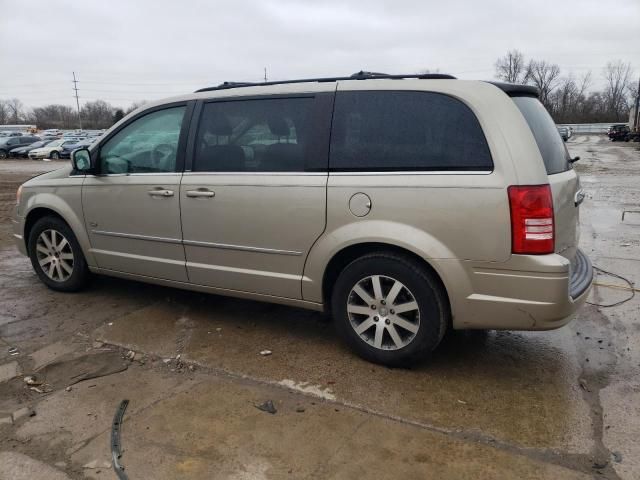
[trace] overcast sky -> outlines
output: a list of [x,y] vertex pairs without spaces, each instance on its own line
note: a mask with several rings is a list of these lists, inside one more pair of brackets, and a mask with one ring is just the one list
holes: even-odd
[[493,79],[495,60],[509,49],[518,48],[528,58],[545,59],[560,65],[563,74],[593,72],[593,89],[601,86],[601,70],[610,59],[631,62],[636,76],[640,73],[640,0],[563,0],[527,2],[513,0],[447,1],[419,0],[313,1],[277,0],[217,1],[193,0],[0,0],[0,98],[19,97],[28,107],[54,103],[74,104],[71,79],[74,70],[78,77],[81,102],[102,98],[117,106],[184,93],[225,81],[261,81],[266,66],[269,80],[350,74],[361,69],[394,73],[409,73],[436,69],[462,78]]

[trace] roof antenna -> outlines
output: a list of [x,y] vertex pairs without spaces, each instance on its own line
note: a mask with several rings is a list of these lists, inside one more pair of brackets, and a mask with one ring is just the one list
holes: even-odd
[[267,78],[267,69],[268,68],[264,67],[264,83],[267,83],[268,79]]

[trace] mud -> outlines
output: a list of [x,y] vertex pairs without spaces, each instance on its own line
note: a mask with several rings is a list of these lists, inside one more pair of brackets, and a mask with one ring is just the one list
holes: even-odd
[[[377,478],[640,478],[640,329],[638,297],[613,309],[587,305],[570,325],[553,332],[453,332],[429,360],[409,370],[384,368],[359,360],[339,342],[326,318],[315,312],[171,289],[106,278],[95,278],[89,290],[69,296],[47,290],[12,246],[9,217],[18,184],[36,173],[60,166],[54,162],[4,162],[0,164],[0,365],[18,364],[5,370],[19,375],[0,383],[0,452],[19,452],[43,468],[51,468],[71,478],[116,478],[109,467],[109,424],[121,399],[130,398],[122,436],[125,452],[122,460],[131,478],[229,478],[233,479],[324,478],[354,479],[373,475]],[[603,136],[576,136],[567,143],[571,154],[582,156],[576,166],[588,195],[581,210],[581,245],[597,266],[640,283],[640,226],[622,218],[622,210],[640,210],[640,150],[636,144],[609,143]],[[610,303],[625,298],[630,292],[604,285],[625,286],[619,279],[599,274],[589,302]],[[108,375],[79,382],[69,388],[68,373],[79,374],[88,355],[108,355]],[[50,392],[42,394],[28,389],[21,376],[49,368],[59,373]],[[25,405],[34,408],[37,415],[8,423],[1,420]],[[271,415],[254,407],[271,399],[278,413]],[[19,355],[10,356],[8,347],[18,347]],[[12,464],[23,465],[24,457],[15,457]],[[127,370],[112,367],[127,361]]]

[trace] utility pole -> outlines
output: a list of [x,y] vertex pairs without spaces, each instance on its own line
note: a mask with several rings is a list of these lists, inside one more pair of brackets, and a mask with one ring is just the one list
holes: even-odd
[[79,101],[77,84],[78,82],[76,79],[75,72],[73,72],[73,79],[75,95],[77,107],[78,114],[79,126],[80,130],[82,130],[82,124],[80,112]]
[[268,68],[264,67],[264,83],[268,82],[267,81],[267,69]]
[[637,134],[640,134],[640,76],[639,78],[638,85],[638,89],[636,97],[635,106],[635,123],[634,127]]

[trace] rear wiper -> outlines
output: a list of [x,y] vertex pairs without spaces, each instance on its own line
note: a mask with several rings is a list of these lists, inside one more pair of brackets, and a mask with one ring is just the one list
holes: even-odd
[[569,159],[569,163],[573,164],[574,163],[580,160],[580,156],[577,156]]

